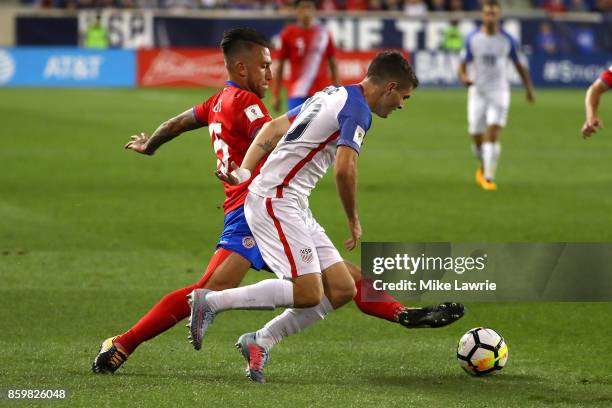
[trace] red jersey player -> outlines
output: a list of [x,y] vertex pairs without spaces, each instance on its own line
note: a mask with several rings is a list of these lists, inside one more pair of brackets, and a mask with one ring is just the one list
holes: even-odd
[[[271,58],[266,39],[255,30],[240,28],[225,32],[221,44],[229,78],[225,88],[206,101],[165,122],[149,137],[143,133],[134,137],[125,147],[150,156],[163,144],[187,131],[208,126],[217,160],[217,170],[227,169],[228,162],[241,162],[252,140],[260,128],[271,119],[262,101],[271,79]],[[244,217],[243,208],[248,182],[238,186],[224,185],[226,197],[224,208],[225,217],[224,228],[214,254],[203,277],[195,284],[169,293],[134,326],[122,335],[106,339],[92,365],[92,370],[97,373],[113,373],[141,343],[167,330],[189,315],[190,310],[186,296],[196,288],[209,287],[231,288],[238,286],[250,267],[260,269],[265,266]]]
[[[143,133],[134,137],[125,147],[150,156],[163,144],[187,131],[208,126],[214,151],[217,157],[217,172],[228,173],[228,163],[240,165],[258,130],[264,126],[275,127],[274,122],[266,124],[271,119],[262,101],[271,78],[270,66],[271,60],[266,40],[253,29],[238,28],[226,32],[221,43],[229,78],[224,89],[202,103],[165,122],[149,137]],[[245,219],[243,207],[250,179],[243,183],[235,186],[224,183],[226,198],[224,205],[225,218],[223,231],[214,254],[203,277],[196,284],[170,292],[131,328],[123,334],[104,340],[92,365],[92,371],[96,373],[113,373],[125,362],[130,354],[142,343],[166,331],[191,314],[186,296],[198,287],[218,291],[238,286],[250,268],[259,269],[265,268],[264,262]],[[370,281],[360,278],[361,270],[356,266],[346,261],[350,272],[357,284],[357,295],[355,300],[359,308],[365,313],[410,327],[422,325],[433,325],[448,314],[436,307],[408,309],[384,291],[375,291]],[[264,144],[260,148],[267,149],[272,147]],[[260,164],[254,172],[253,177],[257,174]]]
[[288,109],[290,110],[302,104],[305,100],[316,92],[331,84],[338,84],[338,75],[334,58],[335,50],[331,34],[323,25],[316,23],[315,14],[316,9],[314,1],[300,0],[295,2],[298,20],[298,24],[287,25],[280,34],[280,44],[278,67],[275,76],[275,85],[273,89],[273,110],[280,111],[280,91],[285,61],[289,60],[291,69],[290,84],[288,91]]
[[598,116],[598,108],[601,94],[602,94],[612,87],[612,66],[610,66],[608,70],[604,71],[599,78],[594,81],[587,91],[585,99],[586,119],[581,131],[584,138],[588,138],[599,129],[603,127],[603,123]]

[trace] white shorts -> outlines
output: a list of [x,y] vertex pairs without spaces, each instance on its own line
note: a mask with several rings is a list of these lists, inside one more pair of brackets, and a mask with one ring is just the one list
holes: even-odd
[[487,92],[479,91],[475,86],[471,86],[468,90],[468,130],[470,134],[484,134],[488,126],[495,125],[502,127],[506,125],[510,101],[510,92],[506,90]]
[[319,273],[336,263],[343,261],[339,253],[323,229],[314,218],[306,203],[289,196],[278,198],[262,197],[250,192],[245,202],[245,216],[254,238],[265,262],[279,278],[293,279],[299,276],[311,273]]

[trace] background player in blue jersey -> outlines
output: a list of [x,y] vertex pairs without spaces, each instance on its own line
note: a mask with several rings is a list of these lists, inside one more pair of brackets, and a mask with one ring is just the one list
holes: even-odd
[[527,68],[519,60],[517,42],[500,27],[501,7],[497,0],[484,0],[482,7],[482,26],[466,38],[459,70],[459,78],[468,88],[468,127],[473,139],[473,151],[481,162],[476,173],[476,183],[486,190],[496,190],[497,186],[494,180],[496,170],[501,151],[500,136],[501,130],[506,124],[510,102],[510,87],[508,75],[508,60],[512,61],[526,89],[528,102],[534,102],[535,96],[534,89]]

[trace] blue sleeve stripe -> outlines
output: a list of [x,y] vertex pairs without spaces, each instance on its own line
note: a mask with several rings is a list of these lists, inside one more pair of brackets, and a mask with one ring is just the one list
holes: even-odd
[[195,111],[196,107],[194,106],[192,109],[192,113],[195,120],[200,124],[204,126],[207,126],[207,123],[203,123],[198,117]]
[[473,56],[471,44],[472,39],[474,36],[479,30],[474,30],[466,37],[465,44],[465,51],[464,62],[470,62],[473,60]]
[[518,63],[520,62],[518,56],[517,50],[518,46],[516,40],[506,31],[501,29],[501,33],[507,38],[510,43],[511,48],[510,49],[509,56],[512,60],[513,62]]
[[287,117],[291,120],[292,119],[296,117],[300,112],[303,105],[302,103],[294,108],[286,112]]
[[346,146],[351,148],[357,152],[359,155],[360,153],[360,148],[356,143],[352,141],[348,141],[343,139],[339,139],[337,143],[337,147],[343,145],[341,146]]

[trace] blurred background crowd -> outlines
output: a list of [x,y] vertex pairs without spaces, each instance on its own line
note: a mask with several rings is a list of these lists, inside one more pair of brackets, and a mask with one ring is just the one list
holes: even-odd
[[[290,6],[291,0],[20,0],[21,4],[35,7],[76,9],[113,7],[118,8],[181,8],[204,9],[272,10],[282,9]],[[402,11],[410,15],[416,15],[439,11],[466,11],[479,10],[479,0],[318,0],[318,9],[325,11],[351,10],[358,11]],[[591,12],[612,13],[612,0],[505,0],[513,8],[528,8],[541,9],[550,13],[581,12]]]

